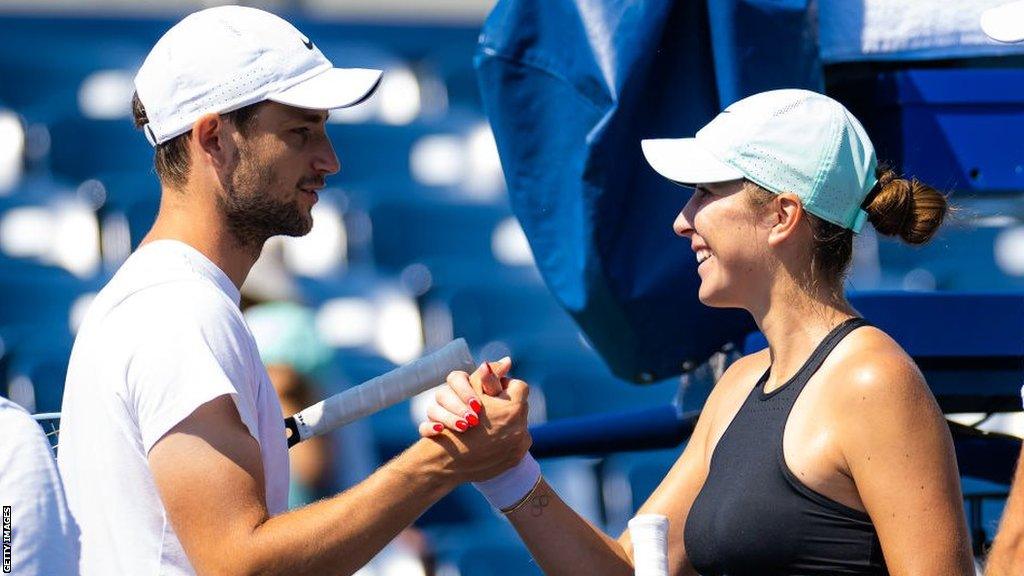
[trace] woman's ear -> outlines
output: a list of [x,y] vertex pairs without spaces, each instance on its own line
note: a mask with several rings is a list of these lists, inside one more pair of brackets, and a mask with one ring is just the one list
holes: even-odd
[[792,193],[786,192],[777,195],[767,207],[769,213],[765,217],[769,219],[770,227],[768,240],[770,246],[777,246],[793,235],[804,218],[805,212],[800,198]]

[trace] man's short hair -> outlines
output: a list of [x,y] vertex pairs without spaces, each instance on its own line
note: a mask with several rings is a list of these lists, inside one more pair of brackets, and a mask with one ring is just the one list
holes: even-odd
[[[186,183],[190,167],[190,158],[188,152],[188,138],[192,135],[190,131],[184,133],[156,146],[155,151],[154,163],[156,172],[162,183],[180,187]],[[232,121],[243,136],[248,136],[255,122],[256,114],[259,108],[266,101],[261,101],[221,115],[222,118]],[[136,91],[132,99],[132,110],[135,127],[142,129],[149,121],[144,107]]]

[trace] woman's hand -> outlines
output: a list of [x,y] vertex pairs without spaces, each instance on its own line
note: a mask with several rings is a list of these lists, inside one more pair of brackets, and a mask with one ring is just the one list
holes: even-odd
[[440,435],[446,428],[456,433],[465,431],[479,424],[483,405],[476,390],[480,390],[486,395],[509,399],[506,390],[510,381],[507,376],[511,368],[511,359],[506,357],[496,362],[482,364],[471,375],[461,371],[456,371],[449,374],[446,384],[436,389],[434,403],[429,406],[427,412],[428,421],[422,422],[419,426],[420,436],[429,437]]

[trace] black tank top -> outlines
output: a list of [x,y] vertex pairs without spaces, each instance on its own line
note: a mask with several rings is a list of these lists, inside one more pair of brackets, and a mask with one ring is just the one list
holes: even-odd
[[689,513],[684,530],[684,541],[688,558],[702,576],[784,575],[888,575],[874,526],[868,515],[819,494],[802,483],[788,468],[783,457],[783,432],[793,405],[808,381],[839,342],[853,330],[869,323],[859,318],[851,318],[833,329],[794,376],[779,388],[766,395],[763,390],[771,368],[762,376],[720,439],[711,458],[709,474]]

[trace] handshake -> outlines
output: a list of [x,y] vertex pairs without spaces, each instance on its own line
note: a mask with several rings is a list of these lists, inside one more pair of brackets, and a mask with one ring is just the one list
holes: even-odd
[[420,435],[441,445],[450,457],[449,472],[458,480],[472,482],[494,507],[507,514],[519,507],[536,487],[541,479],[539,466],[528,452],[532,442],[527,426],[529,387],[524,381],[508,377],[512,360],[506,357],[496,362],[481,364],[471,375],[461,371],[450,372],[446,384],[436,389],[434,400],[427,409],[427,420],[419,425]]

